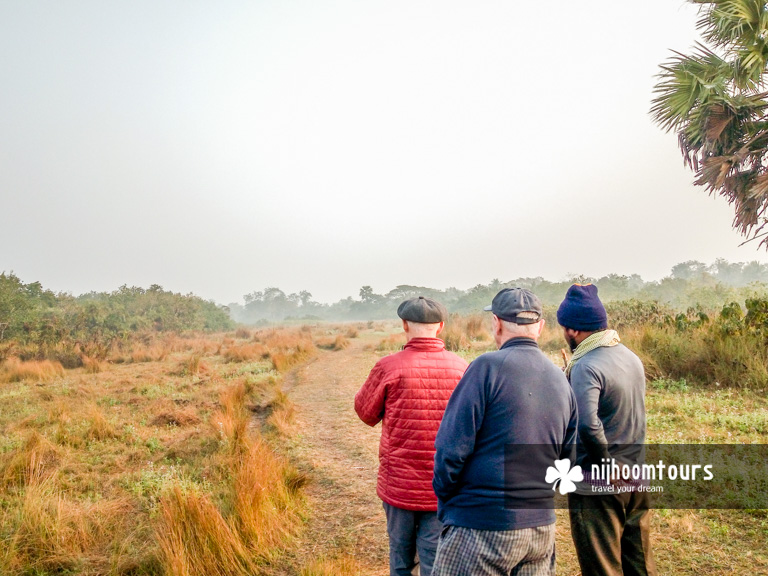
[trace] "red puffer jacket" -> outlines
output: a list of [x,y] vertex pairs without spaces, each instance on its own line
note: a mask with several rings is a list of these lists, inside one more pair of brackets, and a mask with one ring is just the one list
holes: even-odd
[[436,434],[450,396],[467,367],[467,362],[445,349],[443,341],[437,338],[412,338],[401,352],[382,358],[373,368],[364,384],[355,396],[355,409],[360,419],[372,427],[383,420],[379,452],[380,465],[378,475],[377,493],[382,500],[395,507],[418,511],[437,511],[437,501],[432,486]]

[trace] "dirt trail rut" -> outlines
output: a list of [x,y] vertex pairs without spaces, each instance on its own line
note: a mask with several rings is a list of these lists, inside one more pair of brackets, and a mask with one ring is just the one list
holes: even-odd
[[354,411],[353,398],[378,357],[371,349],[382,337],[364,333],[352,340],[349,349],[338,351],[321,351],[317,359],[298,370],[286,383],[285,390],[296,407],[297,436],[291,441],[290,451],[300,460],[312,464],[312,481],[307,488],[312,514],[296,558],[300,566],[322,556],[333,556],[343,553],[351,555],[365,567],[365,574],[375,576],[388,574],[388,547],[385,518],[380,501],[376,494],[376,479],[380,425],[373,429],[360,421]]

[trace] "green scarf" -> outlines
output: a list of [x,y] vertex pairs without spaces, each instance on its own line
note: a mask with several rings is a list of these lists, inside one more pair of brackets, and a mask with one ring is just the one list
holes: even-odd
[[591,335],[584,340],[578,345],[565,369],[565,375],[569,378],[572,367],[577,361],[591,351],[600,347],[611,347],[620,343],[620,339],[618,333],[614,330],[604,330]]

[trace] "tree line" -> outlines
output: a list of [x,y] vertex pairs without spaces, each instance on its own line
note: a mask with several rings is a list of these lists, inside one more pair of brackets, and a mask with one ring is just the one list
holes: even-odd
[[348,297],[332,304],[318,303],[308,291],[287,294],[279,288],[271,287],[244,295],[244,303],[230,303],[228,307],[234,320],[244,324],[279,322],[293,319],[303,321],[322,320],[339,321],[393,319],[397,305],[405,299],[421,295],[437,299],[444,303],[452,313],[465,314],[477,312],[490,302],[494,295],[503,288],[516,286],[530,289],[539,296],[545,306],[555,306],[559,304],[568,288],[573,282],[597,284],[602,299],[606,302],[632,299],[659,302],[681,311],[693,306],[714,309],[734,300],[743,301],[749,296],[768,294],[768,265],[755,261],[744,263],[731,263],[721,258],[709,265],[693,260],[674,265],[669,276],[657,281],[645,281],[637,274],[628,275],[610,274],[602,277],[572,276],[560,281],[548,281],[541,277],[518,278],[503,282],[498,279],[463,290],[455,288],[437,289],[422,286],[400,285],[385,293],[378,294],[368,285],[360,287],[358,298]]
[[232,329],[234,325],[226,308],[191,294],[184,295],[167,291],[157,284],[146,288],[122,286],[113,292],[92,292],[75,297],[65,293],[55,293],[45,288],[38,282],[24,282],[13,273],[2,272],[0,276],[0,344],[12,342],[21,345],[33,345],[41,350],[68,342],[73,344],[107,347],[117,340],[125,339],[135,335],[160,332],[215,331]]

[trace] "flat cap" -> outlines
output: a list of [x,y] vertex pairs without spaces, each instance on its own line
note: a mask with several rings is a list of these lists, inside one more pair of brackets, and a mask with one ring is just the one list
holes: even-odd
[[443,322],[447,319],[447,310],[442,304],[430,298],[421,296],[404,301],[400,304],[397,310],[398,316],[402,319],[408,321],[427,324]]
[[507,288],[500,291],[493,299],[491,305],[484,308],[485,311],[491,311],[500,319],[519,324],[532,324],[540,321],[542,316],[542,305],[538,297],[529,290],[522,288]]

